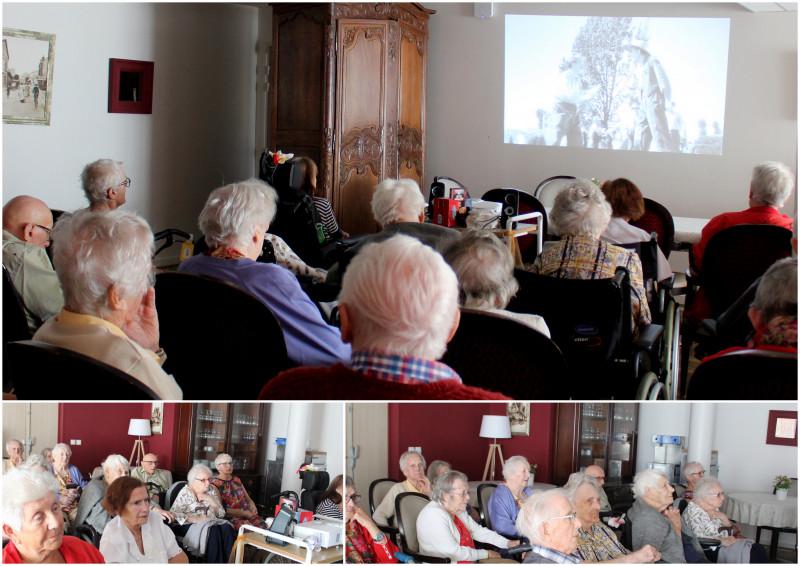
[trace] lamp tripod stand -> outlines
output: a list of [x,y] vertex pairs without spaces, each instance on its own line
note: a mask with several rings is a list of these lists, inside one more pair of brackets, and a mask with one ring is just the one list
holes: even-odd
[[504,460],[501,445],[497,443],[495,437],[495,443],[490,444],[482,481],[486,481],[490,467],[491,465],[491,481],[494,481],[495,477],[495,453],[499,451],[499,457],[501,466],[504,466]]
[[136,457],[136,466],[138,467],[141,461],[144,457],[145,453],[143,446],[143,441],[139,438],[135,440],[135,441],[129,461],[132,467],[134,462],[134,454]]

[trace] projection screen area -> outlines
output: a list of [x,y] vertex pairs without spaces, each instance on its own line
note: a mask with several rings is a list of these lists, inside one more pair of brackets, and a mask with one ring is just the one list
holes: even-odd
[[666,18],[505,15],[505,84],[504,143],[591,148],[598,149],[722,155],[730,20],[726,18]]

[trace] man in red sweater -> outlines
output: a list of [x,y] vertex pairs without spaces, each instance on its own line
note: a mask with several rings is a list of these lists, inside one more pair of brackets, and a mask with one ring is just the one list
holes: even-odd
[[459,320],[457,276],[438,253],[411,236],[397,235],[382,242],[368,245],[353,259],[345,275],[339,299],[342,340],[353,344],[350,365],[336,364],[331,367],[303,367],[283,372],[268,382],[261,391],[259,399],[422,399],[445,400],[478,399],[508,399],[500,394],[464,385],[455,371],[437,360],[445,353],[447,342],[454,336]]

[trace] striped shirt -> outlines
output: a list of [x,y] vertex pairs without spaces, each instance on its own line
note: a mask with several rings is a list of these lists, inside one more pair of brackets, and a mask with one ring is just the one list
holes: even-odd
[[622,555],[627,555],[628,551],[621,544],[614,533],[603,523],[598,521],[592,525],[591,532],[586,531],[582,526],[578,532],[578,547],[572,555],[585,561],[608,561]]
[[327,199],[320,197],[312,197],[316,211],[322,223],[324,232],[327,240],[331,240],[335,236],[341,232],[333,212],[331,204]]
[[448,366],[440,362],[407,356],[391,355],[372,352],[361,351],[352,353],[350,368],[366,375],[389,381],[408,384],[429,383],[445,380],[455,380],[459,383],[463,383],[459,375]]
[[342,520],[343,516],[341,511],[337,504],[333,503],[332,499],[325,499],[318,505],[315,511],[315,514],[322,515]]

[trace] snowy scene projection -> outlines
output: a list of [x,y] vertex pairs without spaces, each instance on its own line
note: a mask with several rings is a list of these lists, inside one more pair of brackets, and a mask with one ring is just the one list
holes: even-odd
[[505,15],[505,92],[504,143],[589,148],[722,155],[730,19],[723,18],[656,18]]

